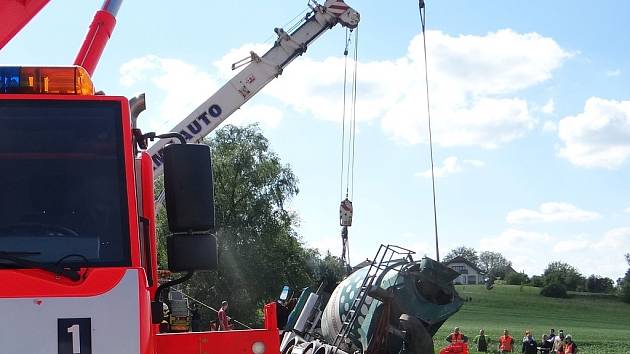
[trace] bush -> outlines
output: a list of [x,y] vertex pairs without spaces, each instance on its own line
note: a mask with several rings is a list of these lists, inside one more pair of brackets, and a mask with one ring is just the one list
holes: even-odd
[[544,280],[542,276],[541,276],[536,275],[532,276],[530,280],[530,284],[535,287],[540,287],[541,289],[544,285]]
[[523,273],[509,272],[511,273],[506,274],[505,279],[506,283],[510,285],[521,285],[527,283],[529,279],[527,275]]
[[541,290],[540,294],[543,296],[548,297],[559,298],[563,298],[567,297],[567,291],[565,286],[559,283],[551,283]]

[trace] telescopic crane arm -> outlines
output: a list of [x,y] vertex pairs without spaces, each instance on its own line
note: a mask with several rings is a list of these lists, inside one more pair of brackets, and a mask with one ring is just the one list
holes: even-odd
[[[197,142],[207,135],[270,82],[281,74],[284,68],[297,57],[305,52],[309,44],[329,29],[338,24],[351,29],[357,28],[360,18],[359,13],[340,0],[328,0],[322,5],[314,2],[309,5],[312,11],[307,15],[304,22],[292,33],[288,33],[279,27],[274,30],[278,37],[271,49],[261,56],[253,52],[250,53],[249,64],[245,60],[233,65],[233,69],[246,65],[241,71],[177,125],[171,131],[181,133],[188,141]],[[170,140],[162,139],[149,148],[148,152],[153,160],[154,178],[162,174],[163,165],[162,160],[162,149]]]
[[[82,66],[87,71],[90,76],[93,74],[102,53],[115,27],[116,21],[115,17],[121,5],[123,0],[104,0],[101,10],[97,11],[91,24],[88,32],[74,62],[74,65]],[[35,17],[40,10],[48,4],[49,0],[0,0],[0,48],[1,50],[31,19]]]
[[116,16],[123,0],[104,0],[101,10],[97,11],[87,33],[83,43],[75,59],[74,64],[81,66],[92,76],[94,71],[105,48],[108,41],[111,36],[116,24]]

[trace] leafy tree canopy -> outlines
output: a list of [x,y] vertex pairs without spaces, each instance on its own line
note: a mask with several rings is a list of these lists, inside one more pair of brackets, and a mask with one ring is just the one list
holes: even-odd
[[614,283],[612,279],[595,275],[592,275],[587,278],[585,283],[585,287],[588,292],[601,293],[608,293],[614,291]]
[[543,274],[545,285],[556,283],[562,284],[567,290],[577,290],[578,288],[582,288],[585,280],[578,270],[569,264],[558,261],[549,264]]
[[[229,315],[245,323],[256,323],[260,321],[260,309],[264,303],[276,299],[285,284],[295,288],[312,285],[317,278],[326,277],[333,279],[338,276],[332,256],[322,259],[317,252],[303,247],[295,230],[298,220],[297,215],[285,208],[286,203],[298,193],[298,180],[288,165],[282,163],[279,158],[270,148],[269,143],[257,126],[239,127],[229,125],[217,130],[214,137],[203,142],[211,147],[213,155],[213,169],[217,235],[219,251],[219,265],[216,271],[199,273],[183,287],[188,294],[213,307],[218,307],[222,300],[229,300]],[[164,246],[168,232],[164,209],[158,217],[160,252],[160,265],[165,268],[166,260]],[[208,321],[217,317],[212,312],[204,312],[203,317]]]
[[473,264],[477,266],[479,261],[479,257],[476,251],[472,248],[461,246],[452,250],[443,258],[443,262],[447,262],[459,256],[461,256]]
[[506,259],[503,255],[497,252],[487,251],[480,252],[478,265],[481,270],[488,275],[492,275],[499,278],[505,278],[507,268],[511,267],[512,263]]

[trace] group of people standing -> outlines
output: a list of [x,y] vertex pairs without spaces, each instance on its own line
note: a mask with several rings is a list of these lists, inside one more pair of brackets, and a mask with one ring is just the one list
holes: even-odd
[[[577,345],[573,341],[571,335],[565,335],[562,329],[556,335],[555,329],[551,328],[549,334],[544,334],[539,343],[535,340],[531,331],[527,330],[520,344],[522,354],[577,354]],[[502,354],[512,353],[518,350],[516,342],[507,329],[504,329],[503,334],[496,342],[498,352]],[[479,334],[473,340],[475,348],[479,352],[492,352],[491,345],[495,340],[486,335],[484,329],[480,329]],[[457,326],[454,331],[445,338],[450,344],[468,343],[468,337],[463,334]]]
[[572,336],[568,333],[565,337],[564,330],[560,329],[558,334],[555,333],[555,329],[551,328],[549,334],[542,335],[540,342],[537,343],[532,334],[529,330],[525,332],[525,336],[523,339],[523,348],[522,353],[529,354],[534,354],[538,353],[545,354],[573,354],[577,353],[577,344],[572,340]]

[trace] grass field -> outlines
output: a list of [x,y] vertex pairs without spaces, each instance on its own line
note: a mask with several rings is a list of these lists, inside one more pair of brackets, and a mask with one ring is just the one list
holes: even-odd
[[590,353],[597,354],[601,353],[630,354],[630,304],[623,303],[614,298],[598,296],[573,296],[567,299],[555,299],[539,296],[540,288],[513,286],[497,286],[489,291],[483,286],[456,286],[461,297],[472,297],[472,301],[466,302],[460,311],[445,323],[435,337],[436,353],[448,343],[444,339],[456,325],[472,340],[482,327],[494,342],[491,348],[496,348],[496,342],[505,327],[510,331],[517,345],[515,352],[521,353],[520,343],[526,329],[532,330],[537,341],[551,328],[564,329],[565,333],[571,334],[578,345],[580,354]]

